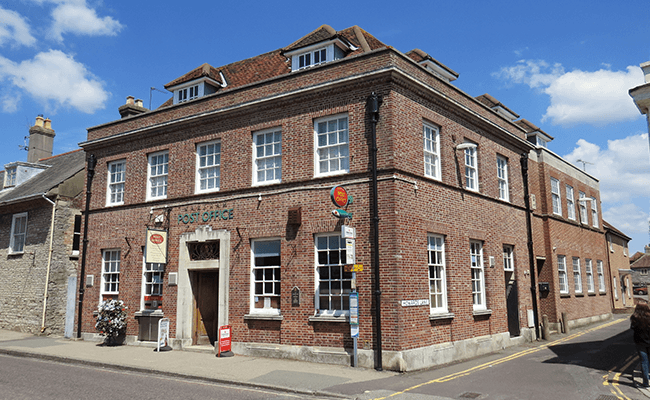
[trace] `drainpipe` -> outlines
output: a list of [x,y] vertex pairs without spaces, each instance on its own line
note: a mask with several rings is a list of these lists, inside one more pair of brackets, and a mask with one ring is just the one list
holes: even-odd
[[527,243],[529,258],[529,262],[531,285],[530,289],[532,298],[533,312],[536,338],[539,339],[541,336],[539,324],[537,296],[537,289],[534,252],[533,245],[532,225],[529,195],[528,176],[528,153],[521,153],[521,163],[523,183],[526,214]]
[[94,154],[90,154],[87,160],[87,172],[86,195],[86,199],[84,215],[83,251],[79,279],[78,315],[77,332],[77,338],[81,338],[83,301],[85,290],[85,269],[87,254],[87,247],[88,241],[87,237],[91,194],[91,185],[97,160]]
[[375,281],[375,308],[377,352],[377,358],[375,368],[378,372],[383,370],[382,351],[381,318],[381,297],[380,282],[379,259],[379,235],[378,230],[379,226],[378,205],[378,188],[377,165],[377,150],[376,127],[379,117],[379,107],[381,103],[381,98],[373,91],[368,101],[369,109],[371,116],[371,157],[372,181],[372,201],[373,215],[372,219],[374,235],[373,236],[373,245],[374,253],[373,266]]
[[47,304],[48,295],[49,279],[51,267],[53,248],[54,225],[55,219],[56,203],[52,201],[43,194],[42,193],[42,198],[52,204],[52,208],[50,234],[48,260],[46,271],[46,275],[44,292],[43,301],[42,324],[40,332],[42,333],[46,330],[45,324]]

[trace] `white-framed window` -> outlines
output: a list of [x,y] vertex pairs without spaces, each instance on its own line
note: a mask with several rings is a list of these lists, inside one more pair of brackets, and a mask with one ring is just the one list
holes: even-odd
[[196,183],[195,192],[200,193],[218,191],[220,187],[220,167],[221,145],[221,141],[213,141],[211,142],[201,143],[196,145]]
[[597,265],[597,274],[598,278],[599,292],[601,293],[606,293],[605,280],[603,266],[603,261],[599,260],[598,259],[596,263]]
[[424,160],[425,176],[439,180],[441,176],[440,147],[440,139],[439,128],[431,124],[423,123]]
[[567,277],[566,256],[562,255],[558,255],[557,261],[558,267],[558,281],[560,293],[565,294],[569,293],[568,282]]
[[598,210],[597,205],[596,199],[593,197],[591,197],[591,205],[592,223],[593,227],[598,228],[599,226]]
[[16,179],[17,167],[10,167],[6,169],[5,174],[5,178],[4,187],[12,187],[16,185]]
[[106,202],[107,206],[112,205],[120,205],[124,203],[125,175],[126,160],[112,161],[108,165],[108,177],[107,181],[108,185]]
[[169,159],[169,155],[167,151],[154,153],[149,155],[149,162],[147,188],[148,200],[161,199],[165,199],[167,196],[168,169]]
[[511,245],[503,245],[503,260],[504,270],[507,271],[513,271],[515,270],[514,265],[514,247]]
[[254,150],[253,184],[264,184],[277,183],[281,182],[282,161],[281,150],[282,145],[281,134],[281,130],[277,128],[258,132],[253,135]]
[[586,201],[583,200],[587,198],[584,192],[580,191],[579,194],[579,202],[580,218],[580,222],[583,224],[588,224],[588,218],[587,214]]
[[317,176],[324,176],[349,172],[349,146],[348,115],[338,115],[337,116],[322,118],[314,121],[315,142],[315,170]]
[[276,314],[280,314],[281,274],[281,247],[280,240],[276,239],[260,239],[251,241],[251,292],[250,313]]
[[430,299],[430,310],[431,314],[442,313],[448,312],[447,304],[445,256],[445,244],[444,237],[440,235],[428,235],[428,257],[429,277]]
[[464,150],[465,160],[465,171],[466,189],[474,191],[479,191],[478,180],[477,150],[477,147],[469,147]]
[[617,285],[617,281],[616,277],[612,277],[613,293],[614,291],[615,300],[617,300],[619,299],[618,294]]
[[499,199],[506,201],[509,201],[509,194],[508,171],[508,162],[506,158],[501,156],[497,156],[497,171],[499,190]]
[[120,250],[112,249],[102,251],[102,264],[101,287],[101,296],[108,295],[119,295],[120,267]]
[[485,283],[483,257],[483,243],[479,241],[470,241],[471,278],[472,287],[473,309],[476,310],[483,310],[487,309],[486,302]]
[[611,236],[610,234],[606,234],[606,238],[608,243],[608,245],[610,252],[614,253],[613,241]]
[[575,209],[574,190],[572,186],[568,185],[566,185],[566,190],[567,212],[567,217],[571,220],[575,220]]
[[316,288],[315,305],[319,314],[337,315],[349,315],[349,295],[351,288],[352,273],[344,271],[344,266],[346,259],[346,252],[345,239],[342,239],[340,233],[319,235],[315,236],[316,264]]
[[312,50],[297,56],[298,62],[298,69],[301,69],[320,64],[328,61],[326,48],[322,48],[320,49]]
[[165,264],[159,263],[147,263],[143,261],[143,277],[142,281],[143,285],[142,290],[141,309],[158,309],[162,308],[163,282],[165,268]]
[[546,148],[547,146],[547,141],[539,136],[540,135],[536,135],[536,144],[537,146]]
[[587,292],[590,293],[594,293],[595,291],[594,278],[593,274],[592,261],[591,259],[586,259],[585,262],[585,266],[587,282]]
[[551,189],[552,201],[553,213],[558,215],[562,215],[562,211],[560,198],[560,183],[558,179],[551,177]]
[[639,270],[640,271],[640,275],[648,275],[648,270],[647,268],[644,268]]
[[9,254],[14,254],[23,253],[25,245],[26,240],[27,222],[28,213],[25,212],[23,213],[14,214],[12,218],[11,234],[10,239]]
[[191,100],[200,96],[199,91],[199,85],[194,85],[189,87],[178,90],[177,95],[177,103],[180,103]]
[[574,284],[575,293],[582,293],[581,268],[580,270],[580,260],[578,257],[574,257],[573,256],[572,261]]

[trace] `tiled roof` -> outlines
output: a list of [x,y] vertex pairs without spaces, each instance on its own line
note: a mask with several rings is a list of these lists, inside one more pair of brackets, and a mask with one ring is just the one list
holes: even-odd
[[631,269],[650,268],[650,255],[648,254],[644,254],[643,256],[630,265]]
[[42,193],[46,193],[85,168],[85,162],[86,156],[84,151],[80,149],[74,151],[39,160],[38,164],[50,166],[38,174],[16,187],[0,192],[0,206],[4,203],[10,202]]
[[[204,77],[208,77],[218,82],[222,81],[220,73],[223,74],[229,89],[291,73],[291,61],[283,53],[323,41],[338,38],[353,45],[356,49],[347,54],[346,57],[385,47],[387,46],[357,26],[351,27],[338,32],[325,24],[317,29],[287,47],[219,67],[214,67],[208,64],[204,64],[165,85],[168,88],[197,79]],[[174,103],[168,99],[160,108],[166,107]]]
[[414,49],[404,54],[416,62],[421,62],[426,60],[430,60],[444,69],[451,74],[458,78],[459,74],[437,60],[432,57],[427,53],[419,49]]
[[620,237],[628,241],[632,240],[632,239],[619,230],[603,219],[603,228],[610,231]]
[[514,123],[520,127],[526,132],[528,133],[537,132],[541,132],[552,140],[554,138],[542,130],[531,122],[523,118],[521,119],[514,122]]
[[483,104],[489,107],[489,108],[500,107],[506,110],[517,118],[520,116],[490,95],[488,94],[484,94],[477,97],[476,98],[477,100]]

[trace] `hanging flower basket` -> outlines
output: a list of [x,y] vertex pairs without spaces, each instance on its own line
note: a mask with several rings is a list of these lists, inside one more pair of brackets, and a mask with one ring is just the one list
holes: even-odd
[[105,300],[98,307],[97,321],[95,327],[101,335],[105,336],[105,340],[104,343],[108,345],[116,345],[121,343],[125,337],[127,322],[126,324],[127,311],[126,313],[127,308],[122,300]]

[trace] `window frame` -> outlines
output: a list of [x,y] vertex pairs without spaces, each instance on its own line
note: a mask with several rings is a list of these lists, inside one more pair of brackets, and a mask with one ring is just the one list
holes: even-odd
[[[168,194],[169,161],[170,159],[168,150],[164,150],[148,154],[147,177],[147,201],[166,199]],[[162,188],[164,193],[159,195],[152,195],[152,191],[154,188],[153,180],[157,181],[155,187],[158,192],[158,188]],[[153,164],[153,160],[161,156],[166,159],[164,162]],[[163,168],[164,172],[153,175],[152,169],[155,168],[157,169],[161,167]],[[160,184],[158,182],[159,180],[164,183]]]
[[465,189],[479,193],[478,163],[478,146],[468,147],[469,148],[464,149],[465,169]]
[[[101,280],[100,293],[100,301],[102,301],[105,296],[115,296],[119,295],[120,274],[121,260],[121,249],[104,249],[102,253]],[[106,290],[107,285],[114,285],[116,290]],[[109,275],[112,280],[106,280]]]
[[471,271],[470,275],[471,279],[472,296],[473,304],[473,310],[476,311],[487,310],[486,297],[486,286],[483,255],[483,242],[476,240],[470,240],[470,265]]
[[505,201],[510,201],[509,192],[509,182],[508,175],[509,171],[508,164],[508,159],[500,155],[497,155],[497,174],[499,190],[499,199]]
[[596,198],[592,197],[590,197],[591,201],[591,206],[592,226],[596,228],[600,227],[599,226],[598,207],[596,200]]
[[[155,310],[163,308],[161,302],[160,307],[146,307],[147,296],[158,296],[162,302],[162,299],[164,288],[164,280],[166,265],[163,263],[147,263],[143,256],[143,267],[142,280],[141,297],[140,310]],[[155,281],[154,276],[157,276],[159,280]],[[150,293],[147,292],[150,287],[152,289]],[[154,292],[154,288],[160,289],[156,292]]]
[[[205,142],[197,143],[195,146],[195,194],[210,193],[220,191],[220,177],[221,157],[222,151],[221,140],[212,140]],[[204,170],[206,174],[212,173],[212,175],[206,177],[202,176]],[[213,150],[212,153],[208,153],[209,146],[213,146]],[[205,188],[201,188],[204,180],[206,183]],[[205,154],[202,154],[202,148],[206,149]],[[202,165],[202,159],[205,158],[205,165]],[[215,187],[209,187],[211,182]],[[212,160],[211,164],[207,163]]]
[[592,260],[590,259],[585,259],[585,267],[587,282],[587,293],[595,293],[595,286],[593,272]]
[[[445,246],[445,236],[436,234],[427,234],[427,257],[429,289],[430,310],[430,314],[443,314],[448,313],[447,284],[446,275]],[[439,291],[432,292],[433,282],[439,282]],[[432,276],[432,270],[438,272],[437,276]],[[434,295],[441,301],[436,301],[434,305]]]
[[[325,233],[314,235],[315,265],[315,291],[314,304],[316,312],[316,316],[329,316],[334,317],[349,316],[349,294],[351,290],[352,273],[344,271],[345,260],[346,252],[345,239],[341,238],[341,233]],[[340,281],[340,291],[341,309],[330,308],[331,302],[331,290],[328,296],[328,309],[323,308],[321,304],[321,297],[324,297],[321,288],[321,281],[326,282]],[[339,263],[332,263],[323,264],[319,263],[319,239],[327,238],[327,247],[328,257],[330,251],[338,251]],[[328,270],[329,278],[321,278],[321,273],[320,268],[340,268],[340,279],[332,278],[332,270]],[[337,238],[339,245],[336,249],[330,246],[329,239],[335,237]],[[346,297],[346,281],[350,285]],[[347,296],[347,310],[345,307],[345,300]]]
[[4,178],[5,178],[4,184],[4,188],[14,187],[16,186],[17,176],[17,167],[15,166],[13,167],[8,167],[5,172]]
[[515,271],[514,256],[514,245],[504,244],[503,247],[503,255],[504,271],[513,272]]
[[565,187],[566,192],[567,210],[567,218],[571,220],[575,220],[576,218],[575,211],[575,207],[574,188],[570,185],[566,184]]
[[424,176],[437,180],[441,180],[441,170],[440,147],[440,128],[430,123],[424,122],[423,125],[423,141],[424,163]]
[[566,255],[558,255],[557,258],[558,280],[558,283],[560,294],[569,294],[568,275],[566,263]]
[[[28,212],[23,212],[21,213],[17,213],[12,215],[12,223],[11,227],[8,254],[12,255],[15,254],[24,254],[25,249],[26,245],[26,241],[28,222]],[[20,249],[16,249],[17,244],[17,240],[20,240]],[[15,231],[22,226],[24,227],[21,232]],[[18,222],[16,221],[20,221],[24,219],[24,222]],[[17,224],[23,224],[20,226]]]
[[582,294],[583,292],[582,282],[581,278],[582,274],[581,273],[580,258],[578,257],[572,257],[572,267],[574,283],[574,289],[576,294]]
[[[350,173],[350,147],[349,116],[347,112],[316,119],[314,121],[314,177],[325,177]],[[329,136],[333,133],[329,130],[329,125],[332,121],[336,121],[336,144],[327,144]],[[330,170],[329,165],[334,160],[338,160],[338,169]],[[334,157],[330,157],[330,150],[337,149],[336,154],[345,154],[342,156]],[[321,169],[322,162],[326,162],[328,165],[328,171],[324,172]],[[327,130],[324,132],[319,132],[320,124],[325,124]],[[324,136],[326,143],[322,146],[318,138]],[[328,158],[321,159],[321,152],[326,151]],[[345,129],[340,129],[340,121],[345,120]],[[340,141],[340,137],[343,131],[345,131],[344,136],[347,141]]]
[[[259,131],[253,133],[253,140],[252,144],[253,150],[253,162],[252,185],[257,186],[281,183],[282,179],[282,131],[280,127],[276,127]],[[259,176],[260,172],[266,172],[265,176],[272,169],[274,178],[260,181]],[[273,160],[276,164],[271,168],[266,168],[266,161]],[[270,146],[274,154],[267,155],[266,151]],[[265,141],[270,133],[272,142],[268,143]],[[258,154],[260,147],[264,154],[260,157]],[[258,143],[259,137],[262,137],[263,143]]]
[[[117,160],[109,162],[107,166],[107,183],[106,202],[106,206],[115,206],[124,204],[125,186],[126,164],[126,159]],[[113,171],[114,167],[117,167],[121,165],[121,171]],[[121,175],[122,180],[118,181],[113,179]],[[122,200],[118,201],[113,200],[119,195]]]
[[580,220],[581,224],[588,225],[588,218],[585,198],[586,200],[586,195],[583,191],[579,191],[579,204]]
[[553,214],[557,215],[562,216],[562,206],[561,201],[560,180],[551,176],[550,180],[551,186],[552,208]]
[[[251,256],[250,294],[249,305],[250,314],[262,315],[281,315],[281,290],[282,282],[281,278],[282,268],[282,244],[280,238],[264,238],[262,239],[252,239],[250,248]],[[277,242],[277,251],[278,265],[266,265],[256,266],[256,247],[263,242]],[[260,308],[255,307],[257,297],[260,297],[256,291],[256,283],[262,284],[262,297],[264,297],[264,307]],[[266,275],[265,270],[272,270],[273,272],[270,281]],[[277,298],[277,307],[271,307],[272,297]],[[272,291],[267,293],[265,287],[269,282],[272,286]],[[262,280],[258,279],[255,271],[262,271]],[[267,298],[269,299],[267,308]]]
[[598,278],[599,286],[599,292],[602,293],[606,293],[605,279],[603,261],[601,260],[597,260],[596,265]]

